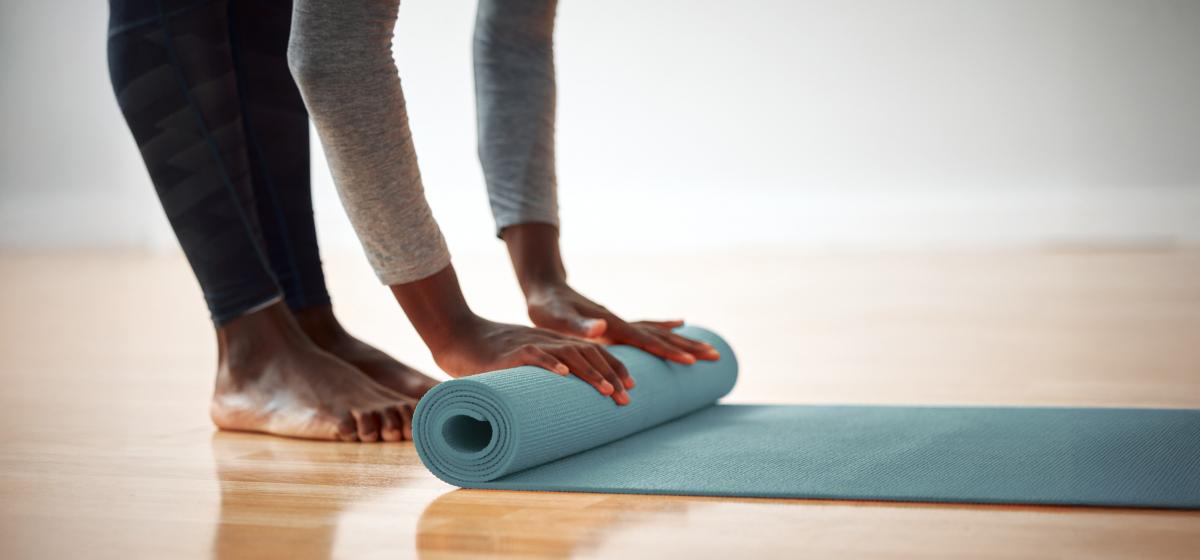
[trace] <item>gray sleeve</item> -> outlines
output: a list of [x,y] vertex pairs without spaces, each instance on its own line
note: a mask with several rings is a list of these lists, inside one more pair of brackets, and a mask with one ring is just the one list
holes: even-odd
[[338,193],[367,255],[380,280],[386,284],[406,283],[425,278],[446,267],[451,260],[445,242],[426,200],[409,127],[403,91],[390,49],[400,0],[343,1],[333,0],[295,0],[288,54],[289,65],[320,137]]
[[510,225],[535,222],[558,225],[554,140],[555,116],[555,73],[553,55],[553,34],[557,0],[479,0],[473,46],[476,91],[479,153],[498,232]]

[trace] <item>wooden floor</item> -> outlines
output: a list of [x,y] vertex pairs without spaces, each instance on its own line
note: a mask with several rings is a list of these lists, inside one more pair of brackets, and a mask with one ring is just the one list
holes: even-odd
[[[205,415],[216,353],[203,306],[185,263],[176,255],[68,254],[0,256],[0,558],[255,558],[539,556],[630,557],[910,557],[1197,558],[1200,553],[1200,512],[655,497],[455,490],[432,477],[419,463],[410,444],[333,444],[214,432]],[[680,315],[723,332],[739,353],[743,371],[731,402],[1005,404],[1200,407],[1200,251],[1080,252],[961,254],[823,254],[749,253],[656,257],[572,256],[572,272],[580,288],[620,312],[657,317]],[[352,331],[419,367],[433,371],[429,357],[359,256],[334,257],[326,260],[336,307]],[[501,254],[455,256],[471,302],[493,318],[521,320],[521,305]]]

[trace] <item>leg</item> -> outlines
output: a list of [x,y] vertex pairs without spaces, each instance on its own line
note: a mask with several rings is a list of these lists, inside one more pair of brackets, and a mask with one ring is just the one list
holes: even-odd
[[512,225],[532,223],[558,224],[554,143],[556,87],[553,54],[553,34],[557,0],[479,0],[473,46],[478,126],[478,148],[498,232]]
[[384,434],[399,440],[408,403],[401,397],[380,386],[344,362],[317,348],[303,333],[279,300],[280,292],[261,241],[229,45],[226,2],[129,0],[112,3],[108,48],[111,78],[120,106],[138,144],[157,193],[202,288],[217,327],[220,363],[212,408],[214,423],[223,428],[323,439],[378,439],[381,426],[392,428]]
[[272,270],[280,282],[289,308],[298,310],[330,304],[322,270],[313,215],[310,178],[308,113],[287,67],[286,50],[291,27],[292,2],[283,0],[237,0],[229,5],[229,35],[253,190],[257,205],[257,214]]
[[271,266],[284,291],[286,301],[304,331],[317,345],[361,370],[379,384],[417,399],[438,383],[349,334],[335,318],[324,281],[313,218],[309,157],[309,116],[287,65],[287,50],[292,18],[292,2],[277,0],[241,0],[230,4],[230,38],[246,137],[259,220]]

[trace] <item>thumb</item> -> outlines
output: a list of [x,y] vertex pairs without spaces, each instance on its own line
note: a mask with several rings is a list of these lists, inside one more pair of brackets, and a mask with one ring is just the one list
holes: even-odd
[[601,318],[587,317],[572,307],[563,305],[564,306],[538,306],[530,308],[530,316],[536,326],[575,336],[587,338],[596,338],[602,336],[606,331],[608,326],[607,321]]
[[577,336],[588,338],[597,338],[603,335],[607,328],[607,320],[596,318],[586,317],[572,310],[566,318],[566,322],[571,333]]

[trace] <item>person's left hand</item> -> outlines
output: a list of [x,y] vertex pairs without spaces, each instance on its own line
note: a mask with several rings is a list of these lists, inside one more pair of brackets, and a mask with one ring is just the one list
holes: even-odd
[[600,341],[611,344],[621,344],[636,347],[662,358],[683,364],[694,364],[697,359],[713,361],[720,359],[720,353],[712,345],[675,334],[671,329],[683,325],[683,320],[626,322],[603,306],[587,298],[564,283],[555,283],[530,289],[527,293],[527,302],[530,319],[536,326],[566,334]]

